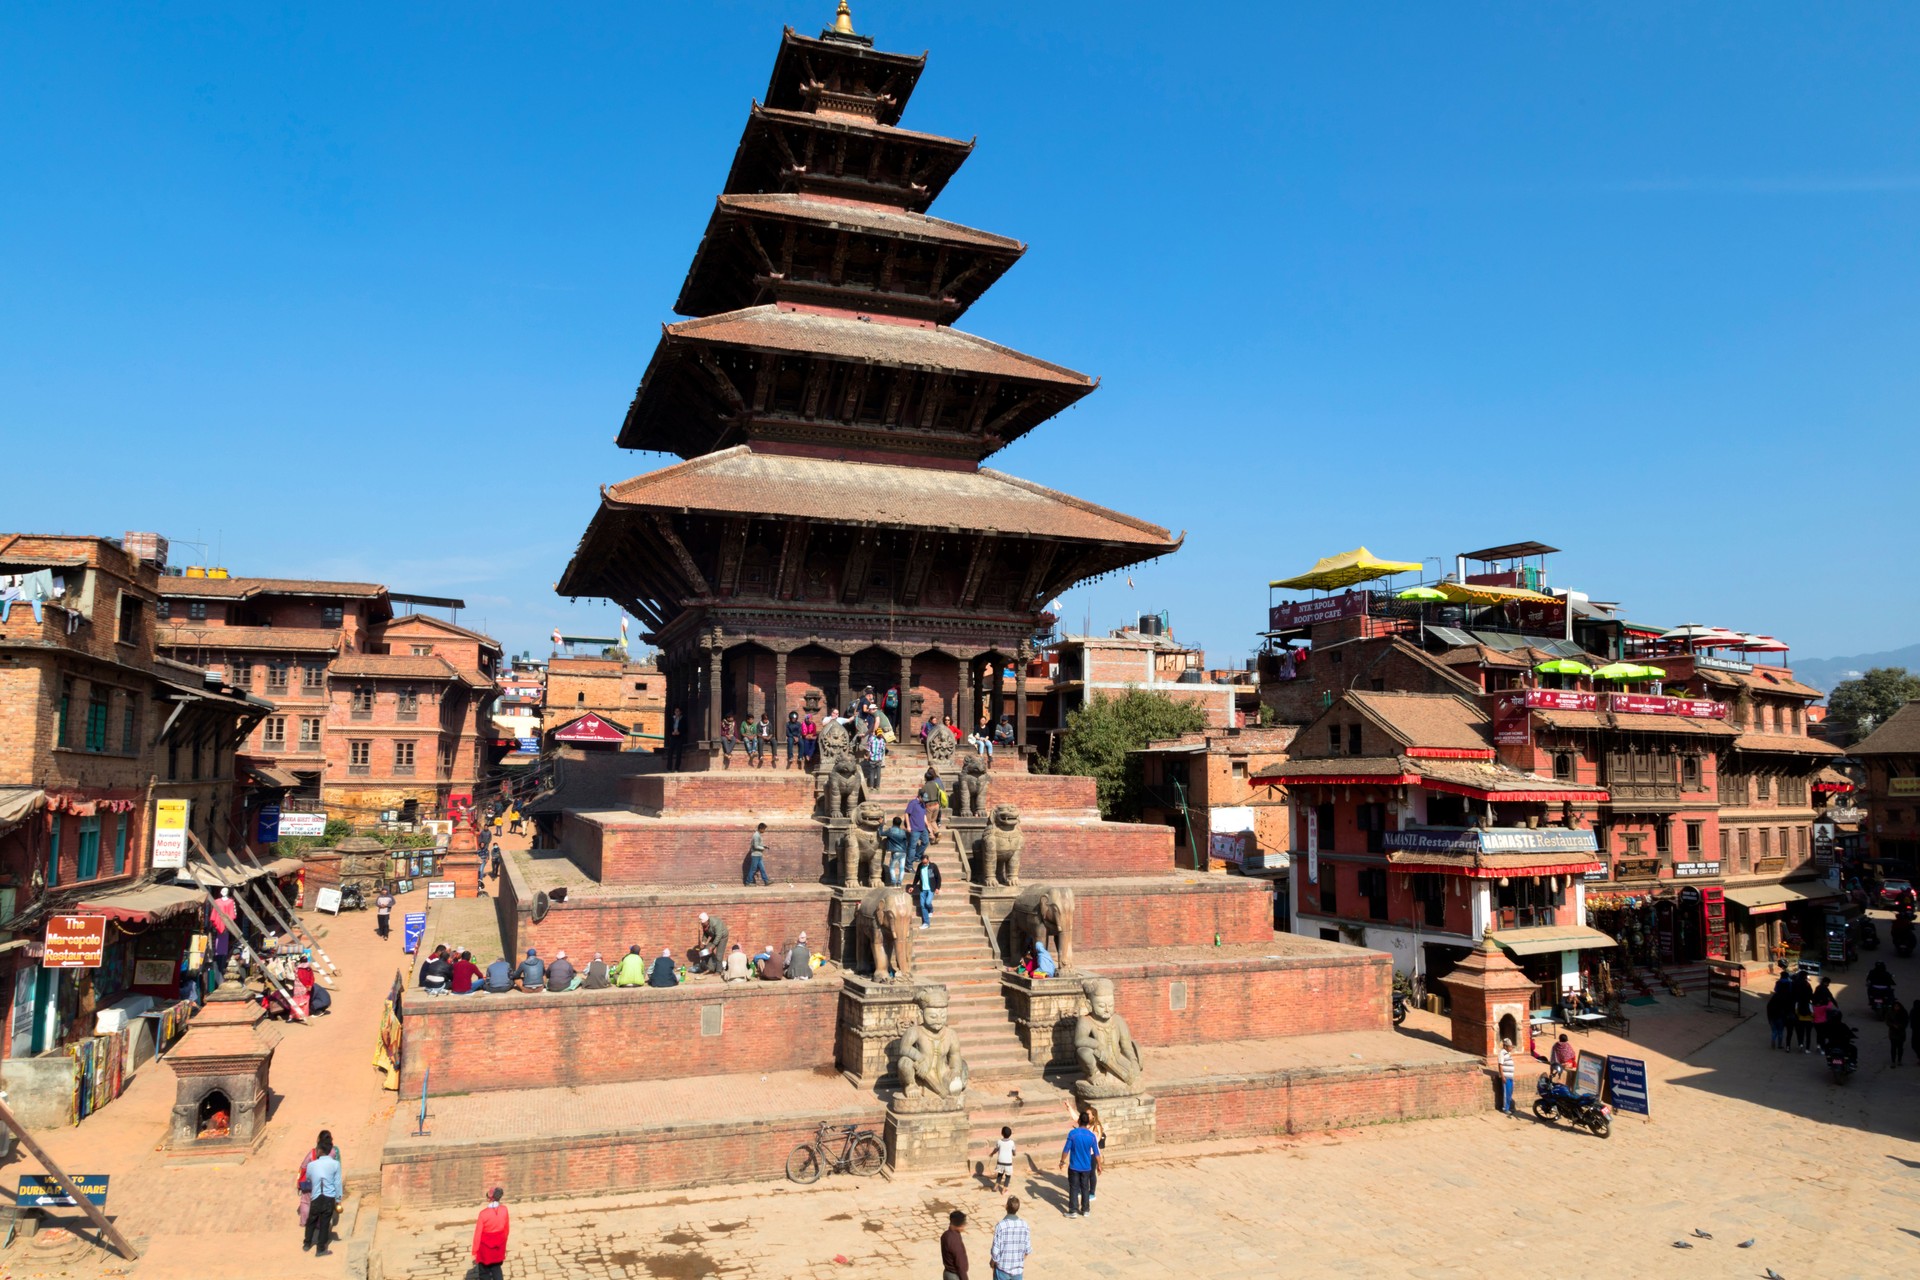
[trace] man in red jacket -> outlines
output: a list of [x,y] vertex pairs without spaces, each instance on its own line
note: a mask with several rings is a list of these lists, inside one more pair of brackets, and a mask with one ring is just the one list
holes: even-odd
[[473,1255],[477,1270],[478,1280],[502,1280],[502,1270],[509,1233],[509,1215],[503,1204],[504,1188],[496,1187],[489,1192],[487,1204],[479,1213],[472,1245]]

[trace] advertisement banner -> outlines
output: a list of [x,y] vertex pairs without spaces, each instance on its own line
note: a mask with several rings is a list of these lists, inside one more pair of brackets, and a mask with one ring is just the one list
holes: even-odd
[[1577,1093],[1599,1096],[1607,1060],[1605,1056],[1585,1050],[1580,1050],[1577,1057],[1575,1089]]
[[319,813],[299,812],[282,812],[279,816],[279,834],[283,837],[320,837],[324,835],[328,816],[323,812]]
[[1894,777],[1888,779],[1888,796],[1911,797],[1920,796],[1920,777]]
[[1616,693],[1607,695],[1607,709],[1617,713],[1677,715],[1698,718],[1724,719],[1729,712],[1726,704],[1708,700],[1641,694]]
[[1592,830],[1557,828],[1481,829],[1474,828],[1413,828],[1380,833],[1386,850],[1440,854],[1507,853],[1592,853],[1598,850],[1596,838]]
[[1494,741],[1497,746],[1513,746],[1528,747],[1532,746],[1531,725],[1527,695],[1522,693],[1504,695],[1497,701],[1494,720]]
[[405,952],[409,955],[415,954],[421,944],[425,929],[427,916],[425,912],[405,913],[403,920],[403,944]]
[[1366,591],[1350,591],[1341,595],[1272,605],[1269,610],[1269,630],[1286,630],[1349,617],[1365,615],[1369,611],[1372,592]]
[[1567,607],[1564,600],[1515,600],[1506,602],[1502,608],[1514,630],[1525,633],[1561,635],[1565,632]]
[[179,869],[185,866],[188,843],[187,839],[191,802],[184,799],[161,799],[156,801],[152,853],[152,866],[157,869]]
[[1601,695],[1591,692],[1549,689],[1531,689],[1524,692],[1524,706],[1535,709],[1590,711],[1599,709]]
[[277,843],[280,837],[280,823],[281,811],[279,805],[265,805],[258,811],[255,838],[256,843],[265,844]]
[[102,965],[104,958],[107,919],[103,916],[55,915],[47,920],[41,969],[97,968]]
[[1243,865],[1251,844],[1251,832],[1236,832],[1224,833],[1216,832],[1209,835],[1209,856],[1211,860],[1236,865]]
[[1317,883],[1318,877],[1318,830],[1317,809],[1309,806],[1306,810],[1306,837],[1308,878],[1310,882]]

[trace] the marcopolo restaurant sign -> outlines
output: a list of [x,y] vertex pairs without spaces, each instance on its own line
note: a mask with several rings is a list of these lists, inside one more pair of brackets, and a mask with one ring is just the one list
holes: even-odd
[[1559,828],[1516,828],[1494,829],[1458,828],[1417,828],[1383,833],[1385,846],[1390,851],[1448,854],[1493,853],[1544,853],[1597,852],[1597,843],[1593,831]]

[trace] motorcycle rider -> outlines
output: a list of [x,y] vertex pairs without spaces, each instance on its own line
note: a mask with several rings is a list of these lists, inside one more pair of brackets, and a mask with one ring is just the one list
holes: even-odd
[[1894,980],[1883,960],[1875,963],[1866,980],[1867,993],[1870,1009],[1877,1014],[1882,1013],[1889,1002],[1893,999],[1895,986]]
[[1843,1054],[1849,1067],[1858,1068],[1858,1053],[1856,1032],[1844,1020],[1837,1007],[1830,1011],[1827,1020],[1821,1025],[1821,1037],[1823,1050],[1827,1057]]

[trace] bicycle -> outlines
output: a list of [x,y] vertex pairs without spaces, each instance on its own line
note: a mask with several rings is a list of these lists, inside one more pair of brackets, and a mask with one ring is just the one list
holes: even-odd
[[[856,1125],[832,1126],[821,1123],[813,1140],[797,1146],[787,1159],[786,1172],[791,1181],[804,1185],[816,1182],[824,1172],[843,1173],[851,1172],[857,1176],[871,1176],[880,1173],[886,1161],[885,1147],[879,1135]],[[829,1148],[830,1141],[840,1146],[837,1155]],[[831,1127],[837,1133],[831,1140],[828,1135]]]

